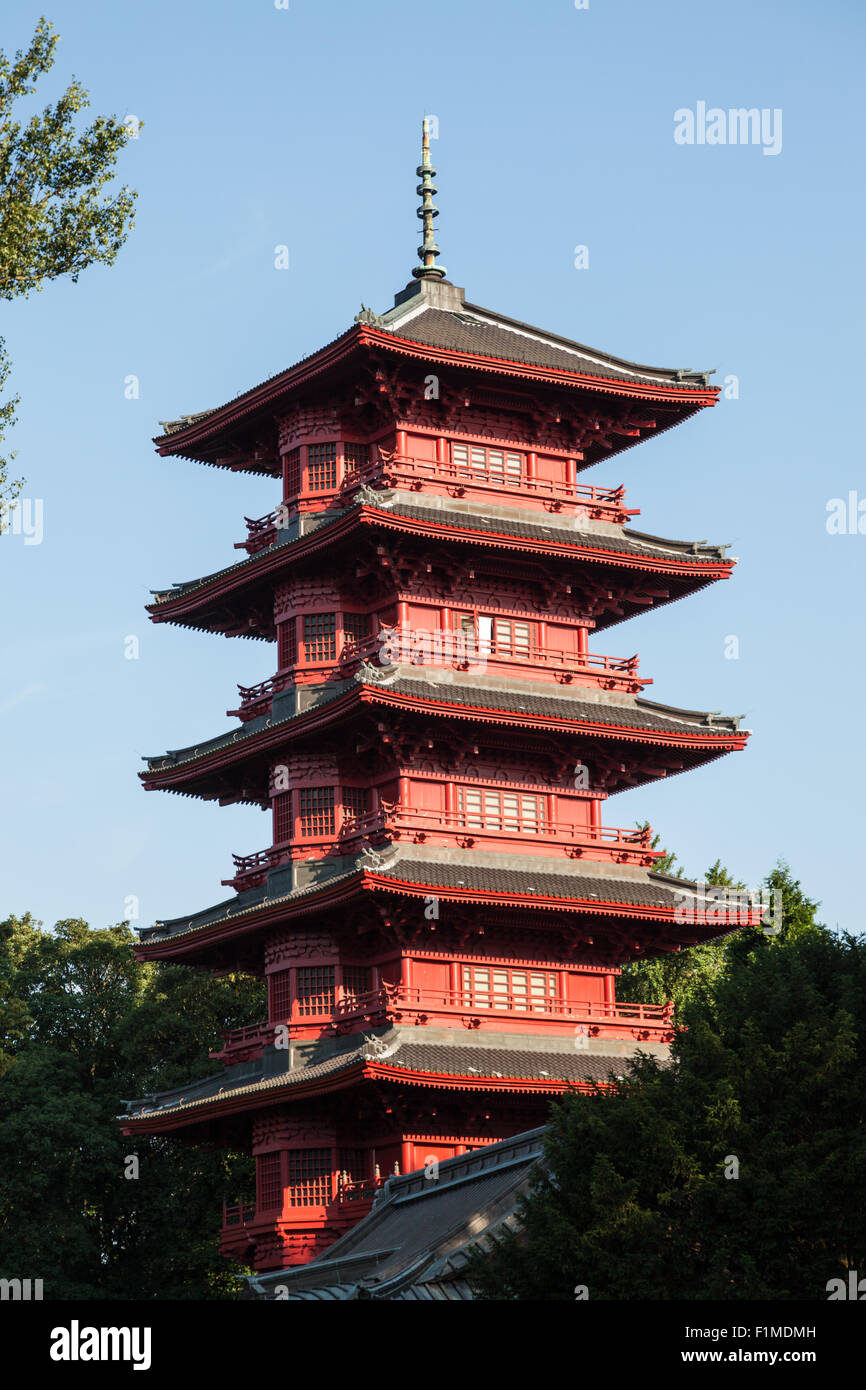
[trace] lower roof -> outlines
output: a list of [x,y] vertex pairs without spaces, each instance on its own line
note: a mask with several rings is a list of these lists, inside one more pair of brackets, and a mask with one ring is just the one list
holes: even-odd
[[730,574],[734,561],[726,557],[727,546],[672,540],[622,528],[578,530],[574,525],[549,517],[545,521],[463,512],[416,501],[404,502],[398,496],[390,500],[384,493],[373,502],[362,497],[340,512],[308,518],[307,525],[314,528],[297,537],[284,530],[270,546],[219,571],[154,592],[156,601],[146,606],[154,617],[169,616],[177,608],[187,611],[192,600],[199,607],[199,600],[282,570],[296,558],[323,550],[333,538],[342,539],[362,526],[484,546],[489,549],[549,555],[571,562],[592,562],[697,579],[699,586]]
[[[158,1131],[167,1122],[196,1123],[214,1113],[277,1104],[291,1093],[317,1094],[372,1080],[467,1090],[539,1092],[560,1092],[571,1086],[590,1090],[630,1071],[630,1059],[637,1049],[632,1042],[614,1040],[577,1051],[573,1037],[559,1039],[544,1035],[489,1033],[467,1045],[465,1029],[396,1026],[364,1036],[325,1040],[288,1049],[268,1048],[259,1058],[230,1067],[199,1081],[129,1102],[123,1122]],[[667,1060],[668,1050],[664,1044],[642,1043],[640,1049]],[[293,1056],[303,1056],[303,1065],[291,1066]]]
[[[478,710],[483,718],[498,713],[512,716],[512,723],[554,728],[569,724],[579,726],[569,732],[645,735],[656,741],[670,740],[725,750],[743,743],[748,731],[739,732],[739,716],[723,716],[708,712],[679,709],[634,696],[609,694],[586,687],[555,686],[542,680],[489,684],[459,675],[447,681],[437,668],[426,669],[409,666],[377,667],[367,664],[354,677],[318,687],[300,688],[311,691],[303,708],[292,707],[297,693],[291,689],[285,702],[278,695],[271,711],[214,737],[146,759],[149,773],[163,773],[228,752],[242,754],[248,746],[264,742],[273,745],[278,728],[290,735],[295,727],[320,723],[329,705],[342,701],[336,713],[343,717],[345,704],[368,703],[412,709],[417,706],[420,712],[446,715],[452,710],[467,714]],[[281,702],[289,707],[280,714]]]
[[306,1265],[248,1277],[248,1298],[296,1301],[336,1301],[366,1299],[402,1301],[464,1301],[474,1297],[466,1277],[469,1251],[484,1246],[495,1231],[516,1226],[518,1201],[536,1167],[544,1158],[545,1128],[538,1128],[439,1162],[434,1182],[422,1171],[390,1177],[376,1195],[372,1210],[324,1253]]
[[[194,944],[199,938],[221,936],[318,913],[325,907],[355,899],[364,891],[426,897],[431,889],[447,900],[511,906],[532,910],[558,910],[672,922],[675,911],[697,892],[696,884],[637,866],[491,851],[469,850],[445,851],[432,847],[398,844],[381,854],[369,850],[328,861],[300,861],[271,870],[266,885],[242,892],[196,914],[158,922],[152,927],[140,928],[140,951],[147,955],[171,954],[174,942]],[[718,926],[707,935],[720,935]]]

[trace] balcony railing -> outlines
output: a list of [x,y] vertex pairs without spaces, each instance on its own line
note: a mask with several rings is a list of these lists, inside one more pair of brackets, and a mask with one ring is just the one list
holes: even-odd
[[234,549],[244,548],[250,555],[271,545],[276,538],[277,530],[287,527],[290,514],[289,506],[284,502],[277,509],[259,518],[243,517],[247,528],[246,540],[234,543]]
[[[414,843],[422,843],[432,836],[448,836],[463,848],[471,848],[477,840],[500,841],[513,847],[516,840],[532,843],[544,850],[560,846],[570,858],[578,858],[597,849],[605,852],[600,857],[622,863],[652,864],[664,851],[652,849],[652,830],[648,827],[642,829],[577,825],[540,816],[536,821],[522,814],[511,817],[508,812],[492,815],[471,810],[454,812],[418,808],[383,801],[378,809],[359,815],[345,811],[341,825],[333,833],[296,838],[294,847],[345,853],[353,841],[377,843],[407,837]],[[233,855],[234,876],[222,882],[238,891],[263,884],[269,869],[292,858],[291,847],[273,847],[248,855]]]
[[507,1015],[519,1019],[539,1016],[601,1026],[605,1024],[648,1025],[654,1028],[671,1025],[673,1015],[673,1003],[658,1005],[592,1001],[575,1001],[552,995],[534,996],[525,993],[472,989],[438,991],[401,985],[385,986],[362,995],[346,996],[336,1002],[333,1012],[335,1019],[348,1019],[381,1013],[393,1013],[405,1009],[433,1014],[445,1012],[478,1012],[496,1017]]
[[264,1048],[272,1040],[277,1027],[286,1027],[292,1032],[320,1030],[324,1024],[349,1025],[355,1022],[367,1025],[403,1021],[455,1026],[485,1025],[533,1025],[543,1020],[546,1025],[563,1025],[559,1030],[582,1028],[589,1037],[625,1035],[649,1037],[668,1034],[673,1024],[673,1003],[658,1005],[621,1002],[577,1001],[554,995],[535,996],[518,991],[495,992],[491,989],[437,990],[386,984],[362,994],[344,993],[331,1007],[314,1016],[302,1015],[295,1009],[283,1024],[266,1022],[249,1028],[223,1032],[223,1049],[210,1055],[230,1065],[236,1053],[252,1041],[251,1034]]
[[425,482],[442,483],[451,495],[463,496],[469,487],[525,500],[527,496],[536,497],[543,501],[548,510],[559,511],[564,503],[593,519],[624,523],[630,516],[639,515],[639,510],[624,507],[625,487],[607,488],[565,483],[543,478],[528,478],[523,471],[519,478],[461,463],[420,459],[379,448],[379,457],[347,471],[341,489],[348,493],[365,484],[380,482],[387,487],[408,483],[411,489],[419,491]]
[[[288,1209],[282,1204],[276,1207],[260,1210],[251,1202],[223,1203],[223,1231],[229,1232],[247,1227],[279,1222],[291,1217],[298,1218],[300,1210],[305,1207],[352,1206],[357,1217],[357,1208],[363,1204],[371,1205],[377,1192],[383,1185],[383,1181],[377,1170],[376,1177],[356,1180],[351,1178],[345,1173],[332,1173],[328,1184],[329,1192],[325,1201],[297,1201],[298,1193]],[[284,1190],[284,1198],[291,1196],[291,1188]]]
[[270,708],[274,694],[281,692],[293,684],[293,676],[288,673],[281,673],[250,687],[238,684],[238,691],[241,702],[239,709],[227,711],[227,715],[237,717],[246,722],[264,713]]
[[282,850],[268,849],[247,855],[231,855],[235,872],[231,879],[222,880],[223,885],[236,887],[237,891],[264,883],[268,870],[284,861],[287,857]]
[[[471,671],[483,669],[488,662],[552,670],[558,682],[568,684],[581,675],[595,677],[602,689],[618,689],[636,694],[654,681],[639,675],[639,655],[623,658],[600,654],[578,653],[531,643],[526,648],[436,630],[382,627],[377,636],[361,640],[346,638],[336,657],[313,668],[339,669],[342,674],[347,674],[364,660],[377,664],[396,664],[444,667]],[[226,712],[246,722],[267,711],[274,695],[291,686],[296,680],[296,670],[281,673],[250,687],[239,685],[240,708]]]
[[652,832],[649,827],[635,828],[577,825],[543,817],[532,819],[522,815],[510,816],[507,812],[491,815],[482,811],[467,810],[451,812],[419,808],[383,801],[378,810],[359,816],[346,817],[340,832],[341,839],[380,833],[396,840],[407,834],[416,842],[422,842],[430,834],[442,833],[455,836],[459,842],[469,848],[477,837],[514,838],[537,837],[537,843],[563,845],[572,857],[580,857],[585,850],[600,847],[614,851],[613,857],[623,862],[637,858],[651,863],[663,853],[651,850]]
[[376,656],[383,662],[416,665],[430,665],[469,670],[483,668],[489,659],[497,663],[551,668],[559,681],[568,683],[577,675],[586,674],[602,678],[599,684],[608,689],[619,688],[635,693],[652,683],[651,679],[638,676],[639,655],[623,658],[564,650],[530,641],[525,645],[517,645],[512,641],[500,641],[457,632],[406,627],[382,627],[377,637],[360,644],[347,645],[342,657],[343,662]]
[[[540,499],[548,511],[560,511],[565,504],[575,515],[622,524],[640,511],[624,507],[625,486],[610,488],[560,482],[544,478],[514,477],[460,463],[421,459],[378,448],[378,456],[362,464],[348,466],[339,486],[330,495],[347,498],[361,486],[379,483],[385,487],[407,485],[410,490],[420,491],[425,482],[442,484],[450,495],[462,498],[469,488],[524,501],[528,497]],[[246,540],[235,543],[235,548],[244,548],[251,554],[272,544],[278,530],[286,526],[297,499],[292,498],[260,518],[244,518],[247,530]],[[320,498],[324,495],[317,490],[311,497]]]

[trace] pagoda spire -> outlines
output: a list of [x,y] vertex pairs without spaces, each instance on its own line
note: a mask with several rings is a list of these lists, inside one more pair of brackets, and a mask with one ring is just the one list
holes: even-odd
[[422,124],[422,160],[416,171],[421,181],[416,190],[422,201],[416,213],[422,222],[422,244],[418,249],[420,264],[413,269],[412,276],[419,280],[442,280],[447,273],[445,266],[437,266],[435,262],[440,253],[434,237],[433,220],[439,214],[432,201],[437,190],[433,182],[436,172],[430,161],[428,117],[424,117]]

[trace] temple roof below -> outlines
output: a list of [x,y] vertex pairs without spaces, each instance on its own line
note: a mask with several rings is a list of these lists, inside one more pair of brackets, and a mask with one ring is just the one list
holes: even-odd
[[[279,920],[292,918],[294,909],[313,910],[319,897],[329,904],[353,898],[364,889],[424,896],[433,888],[454,899],[472,898],[541,909],[555,907],[588,912],[608,907],[631,916],[672,920],[675,910],[697,891],[695,884],[634,865],[479,850],[461,850],[398,844],[381,853],[368,850],[352,856],[339,856],[327,861],[299,860],[271,871],[264,886],[250,889],[198,913],[156,923],[153,927],[139,929],[142,947],[161,947],[185,937],[255,925],[258,919]],[[720,935],[726,928],[717,926],[708,935]]]
[[396,696],[423,703],[423,712],[430,713],[430,704],[446,714],[448,709],[471,710],[529,716],[535,720],[609,727],[672,737],[690,737],[727,746],[738,731],[739,717],[679,709],[631,695],[603,691],[584,686],[550,688],[537,681],[520,681],[503,677],[473,680],[435,667],[400,666],[384,667],[365,666],[355,677],[321,686],[300,687],[275,697],[272,710],[212,738],[146,758],[149,771],[164,771],[200,760],[225,749],[242,747],[267,731],[269,744],[273,740],[272,731],[285,726],[287,735],[293,725],[355,689],[359,699],[386,704]]
[[304,1266],[249,1277],[247,1299],[308,1301],[379,1300],[410,1301],[464,1301],[474,1297],[465,1276],[471,1249],[484,1249],[493,1233],[516,1226],[519,1195],[525,1191],[534,1168],[544,1159],[544,1128],[521,1133],[507,1140],[440,1161],[434,1182],[423,1172],[391,1176],[376,1197],[372,1211],[321,1256]]
[[[461,1082],[470,1089],[545,1090],[561,1091],[568,1085],[592,1088],[628,1072],[636,1047],[632,1040],[593,1040],[585,1050],[575,1048],[575,1037],[556,1038],[546,1034],[494,1033],[475,1034],[469,1044],[466,1029],[395,1027],[365,1035],[298,1043],[289,1048],[267,1048],[259,1058],[222,1069],[214,1076],[128,1103],[127,1120],[149,1121],[188,1114],[197,1123],[201,1112],[241,1100],[244,1109],[253,1108],[258,1097],[277,1104],[285,1091],[297,1088],[321,1090],[366,1078],[430,1085],[445,1079],[450,1089]],[[666,1060],[670,1051],[665,1044],[644,1042],[640,1049]]]
[[419,527],[435,527],[441,538],[495,546],[499,537],[506,549],[521,541],[532,542],[569,561],[583,559],[621,563],[616,557],[643,562],[650,568],[684,569],[691,573],[698,567],[732,567],[725,553],[729,546],[661,538],[617,526],[587,523],[580,530],[568,522],[524,520],[511,516],[437,506],[433,498],[424,503],[406,500],[396,491],[386,491],[368,496],[364,494],[350,506],[334,512],[314,514],[305,519],[304,535],[287,529],[277,532],[277,541],[247,558],[205,576],[174,583],[170,589],[154,591],[155,602],[147,607],[152,612],[173,601],[225,579],[269,572],[277,556],[280,564],[308,550],[313,536],[317,548],[330,538],[326,533],[332,529],[341,539],[348,526],[363,525],[410,532]]

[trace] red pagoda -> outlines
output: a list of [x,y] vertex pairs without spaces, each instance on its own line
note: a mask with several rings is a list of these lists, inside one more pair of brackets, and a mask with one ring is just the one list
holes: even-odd
[[391,1173],[408,1173],[544,1124],[550,1099],[570,1087],[592,1089],[626,1070],[636,1049],[663,1054],[671,1037],[671,1008],[616,1002],[614,984],[623,964],[703,942],[725,928],[682,906],[693,886],[657,871],[651,830],[613,827],[603,814],[608,797],[745,746],[738,721],[646,700],[638,659],[590,651],[598,633],[731,575],[725,547],[664,539],[633,530],[623,487],[578,484],[579,472],[716,404],[706,374],[636,365],[471,304],[438,264],[426,122],[419,185],[423,238],[413,279],[381,317],[366,308],[337,340],[220,408],[167,424],[158,453],[273,477],[281,489],[271,514],[248,522],[239,562],[154,596],[152,620],[275,644],[275,674],[241,691],[233,728],[210,740],[148,760],[144,786],[268,811],[267,847],[235,856],[228,900],[142,931],[137,956],[215,971],[245,970],[268,982],[268,1019],[224,1037],[217,1075],[132,1103],[123,1130],[246,1148],[257,1160],[256,1202],[225,1208],[222,1251],[262,1271],[308,1262],[359,1220]]

